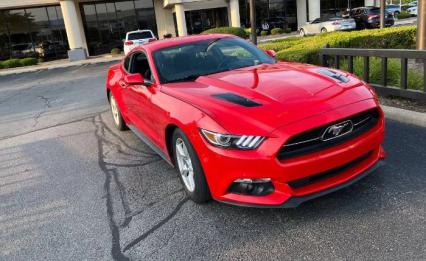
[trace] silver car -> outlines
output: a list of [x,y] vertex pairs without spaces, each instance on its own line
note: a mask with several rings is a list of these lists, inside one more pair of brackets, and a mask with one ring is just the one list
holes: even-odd
[[390,13],[396,18],[398,17],[401,12],[401,8],[400,5],[394,4],[388,4],[390,5],[386,5],[386,9],[385,10],[389,13]]
[[335,18],[331,18],[325,21],[321,21],[320,17],[311,22],[306,23],[306,24],[299,29],[300,36],[311,35],[321,33],[331,32],[336,31],[353,30],[356,28],[356,24],[355,20],[351,18],[347,19],[337,17]]

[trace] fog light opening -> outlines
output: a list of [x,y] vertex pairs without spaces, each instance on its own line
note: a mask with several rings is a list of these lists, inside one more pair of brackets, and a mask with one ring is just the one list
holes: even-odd
[[274,191],[274,187],[270,178],[264,178],[262,179],[238,179],[233,182],[229,188],[228,191],[230,193],[246,195],[257,196],[264,196],[270,194]]

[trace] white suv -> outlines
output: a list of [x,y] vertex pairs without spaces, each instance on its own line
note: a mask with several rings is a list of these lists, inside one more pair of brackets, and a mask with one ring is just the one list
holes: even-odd
[[139,30],[135,31],[127,32],[125,41],[124,42],[124,52],[126,56],[134,47],[148,43],[148,42],[156,40],[156,38],[151,30]]

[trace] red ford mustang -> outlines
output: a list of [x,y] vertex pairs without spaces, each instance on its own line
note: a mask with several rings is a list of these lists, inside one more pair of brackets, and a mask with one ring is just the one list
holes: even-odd
[[154,150],[178,170],[185,189],[193,201],[201,203],[213,198],[218,201],[244,206],[295,207],[305,201],[334,191],[354,183],[373,171],[382,164],[385,154],[381,145],[384,134],[384,116],[374,92],[368,85],[351,75],[340,71],[303,64],[275,61],[273,51],[262,51],[250,43],[235,36],[211,34],[156,41],[134,49],[120,64],[113,65],[108,71],[106,89],[116,127],[121,130],[129,128],[133,131]]

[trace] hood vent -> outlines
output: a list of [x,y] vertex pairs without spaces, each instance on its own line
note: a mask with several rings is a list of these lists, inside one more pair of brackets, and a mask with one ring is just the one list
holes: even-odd
[[327,69],[319,69],[318,71],[319,73],[332,78],[341,82],[346,83],[350,81],[347,77],[343,75]]
[[211,95],[214,97],[220,99],[236,104],[246,107],[255,107],[263,105],[261,104],[256,102],[241,96],[231,93],[220,93],[222,94],[217,94]]

